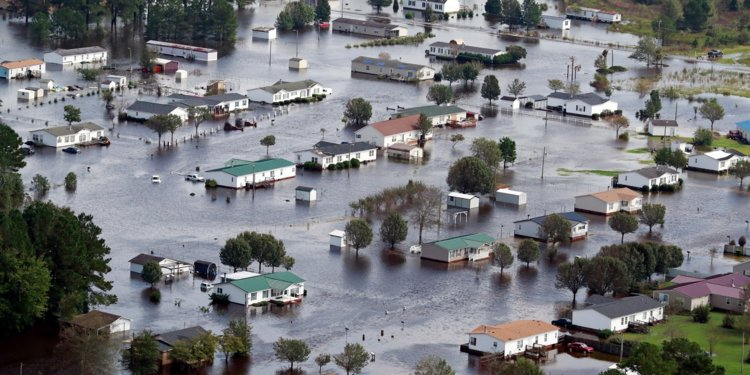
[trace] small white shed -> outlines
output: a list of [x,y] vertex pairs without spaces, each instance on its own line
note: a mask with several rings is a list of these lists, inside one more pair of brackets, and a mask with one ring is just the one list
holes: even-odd
[[113,82],[118,86],[116,87],[122,88],[127,86],[127,77],[118,75],[108,75],[103,79],[108,80]]
[[40,79],[39,82],[39,88],[49,91],[54,89],[54,81],[50,79]]
[[333,230],[333,231],[329,233],[329,242],[330,246],[338,247],[342,248],[346,246],[346,235],[344,231],[340,230]]
[[317,200],[317,192],[315,188],[303,186],[298,186],[295,190],[295,199],[302,201],[308,201],[312,202]]
[[252,38],[257,39],[272,40],[277,38],[277,31],[275,27],[262,26],[258,27],[252,29]]
[[296,57],[293,57],[289,59],[289,69],[296,70],[300,70],[307,69],[308,67],[308,61],[305,59],[300,58]]
[[516,191],[508,189],[498,189],[495,193],[495,198],[496,202],[498,202],[516,205],[523,205],[527,203],[527,194],[524,192]]
[[35,98],[38,99],[44,97],[45,93],[43,88],[33,87],[27,87],[24,89],[34,92]]
[[18,99],[25,100],[34,100],[35,98],[35,91],[24,89],[20,89],[17,91]]
[[454,207],[470,209],[477,208],[479,207],[479,197],[469,194],[465,194],[457,192],[452,192],[448,194],[447,205],[449,207]]
[[175,78],[177,82],[179,82],[187,78],[188,74],[189,73],[185,70],[177,70],[175,73]]

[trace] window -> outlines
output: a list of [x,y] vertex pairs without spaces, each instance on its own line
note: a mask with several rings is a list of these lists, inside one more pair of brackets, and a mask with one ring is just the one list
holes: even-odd
[[343,156],[339,155],[337,157],[337,162],[341,162],[342,161],[342,157]]
[[397,137],[395,136],[393,136],[392,139],[393,142],[396,142],[397,141]]
[[546,332],[544,335],[544,341],[546,342],[548,338],[548,334]]
[[270,291],[267,290],[263,291],[262,295],[264,299],[270,298],[269,297],[269,292]]
[[374,156],[375,152],[375,150],[371,150],[369,151],[369,155],[370,157]]
[[470,337],[470,345],[476,346],[476,337]]
[[222,288],[218,288],[217,290],[218,294],[223,294],[223,290]]
[[355,153],[355,157],[356,159],[360,159],[360,153]]
[[726,304],[729,305],[731,304],[731,302],[730,298],[726,298]]
[[250,300],[252,301],[256,299],[257,297],[257,292],[253,292],[252,294],[251,292]]
[[519,350],[523,349],[523,340],[519,340],[517,343],[517,349]]
[[494,341],[493,343],[493,347],[496,348],[497,348],[498,344],[497,341]]

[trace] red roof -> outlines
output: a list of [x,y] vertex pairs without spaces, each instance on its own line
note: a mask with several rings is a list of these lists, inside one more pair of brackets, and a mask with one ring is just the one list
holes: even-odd
[[664,290],[673,290],[691,298],[696,298],[706,296],[711,294],[738,299],[741,298],[743,287],[750,284],[750,278],[741,273],[727,273],[729,274],[716,275],[703,279],[698,279],[687,277],[677,277],[671,281],[679,284],[664,288]]
[[419,129],[417,125],[420,114],[418,114],[385,121],[377,122],[370,125],[384,136],[388,136],[407,132]]

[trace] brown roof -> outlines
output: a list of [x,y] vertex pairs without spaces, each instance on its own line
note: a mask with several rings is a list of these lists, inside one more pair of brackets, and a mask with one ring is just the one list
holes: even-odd
[[413,149],[418,147],[414,145],[409,145],[402,143],[396,143],[389,146],[389,150],[403,151],[407,152],[412,150]]
[[557,331],[558,327],[542,321],[534,320],[519,320],[511,322],[492,326],[481,325],[470,332],[472,334],[484,333],[498,339],[506,342],[528,337],[553,331]]
[[628,201],[632,200],[643,196],[639,193],[627,188],[617,188],[606,191],[590,194],[589,195],[606,202]]
[[384,136],[386,136],[403,133],[417,129],[417,125],[419,118],[418,114],[385,121],[377,122],[370,125]]
[[44,62],[40,60],[36,59],[24,59],[26,60],[12,61],[5,61],[0,65],[8,69],[13,69],[26,67],[31,66],[44,64]]
[[132,263],[141,265],[145,265],[145,264],[153,261],[158,263],[159,262],[165,259],[165,258],[148,254],[146,254],[142,253],[130,259],[129,263]]
[[74,316],[69,322],[72,325],[94,330],[106,327],[118,320],[120,316],[96,310],[93,310],[87,313]]

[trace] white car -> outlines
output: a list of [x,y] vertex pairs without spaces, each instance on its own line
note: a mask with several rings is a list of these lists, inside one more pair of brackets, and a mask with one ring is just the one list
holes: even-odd
[[153,175],[151,178],[151,182],[154,183],[160,183],[162,182],[159,175]]
[[185,179],[186,181],[199,182],[205,182],[205,178],[194,173],[193,173],[186,175]]

